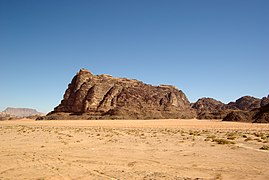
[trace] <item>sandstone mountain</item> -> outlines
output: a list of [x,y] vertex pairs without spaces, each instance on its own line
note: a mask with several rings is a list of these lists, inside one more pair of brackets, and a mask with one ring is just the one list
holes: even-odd
[[244,99],[241,98],[236,101],[236,103],[230,103],[229,102],[228,107],[235,107],[236,110],[229,113],[223,119],[223,121],[233,121],[244,122],[263,123],[269,123],[269,94],[268,96],[261,99],[256,98],[247,96],[246,95]]
[[266,104],[269,104],[269,94],[267,97],[263,97],[261,100],[261,105],[260,103],[261,107],[268,105]]
[[197,118],[200,119],[221,119],[229,112],[226,112],[226,105],[220,101],[218,101],[212,98],[200,98],[202,99],[198,99],[198,101],[194,103],[193,102],[192,108],[194,108],[196,110],[197,114]]
[[193,107],[197,112],[197,118],[200,119],[222,119],[231,112],[236,110],[237,112],[241,110],[242,111],[250,111],[254,109],[259,108],[268,104],[269,100],[269,96],[261,99],[249,96],[244,96],[234,101],[236,102],[231,102],[227,104],[225,104],[212,98],[202,98],[200,99],[192,105],[192,109]]
[[10,116],[21,117],[26,117],[36,115],[41,115],[43,114],[37,111],[38,110],[27,108],[15,108],[9,107],[5,109],[2,113]]
[[250,111],[238,110],[240,111],[233,111],[229,113],[226,117],[224,117],[223,121],[231,121],[244,122],[261,123],[269,123],[269,104],[266,105],[259,108],[254,109]]
[[242,110],[246,110],[244,111],[255,109],[253,108],[257,108],[261,107],[261,99],[256,98],[251,96],[244,96],[238,99],[234,102],[231,102],[227,104],[227,109]]
[[220,101],[218,101],[212,98],[200,98],[202,99],[198,99],[198,101],[193,104],[192,107],[197,110],[198,113],[205,112],[205,111],[210,112],[218,111],[220,110],[224,110],[225,104]]
[[165,118],[169,119],[176,118],[195,118],[195,111],[190,107],[190,103],[184,93],[171,85],[165,85],[155,86],[149,85],[137,80],[122,78],[116,78],[109,75],[94,75],[86,69],[81,69],[72,80],[68,87],[60,104],[50,113],[45,117],[40,119],[161,119]]

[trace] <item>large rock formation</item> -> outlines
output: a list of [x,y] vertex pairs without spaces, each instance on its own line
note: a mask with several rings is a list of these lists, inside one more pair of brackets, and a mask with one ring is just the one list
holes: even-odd
[[[234,101],[236,102],[231,102],[227,104],[225,104],[212,98],[202,98],[200,99],[191,106],[196,110],[198,119],[223,119],[227,115],[232,112],[234,112],[231,114],[237,114],[241,113],[240,116],[245,117],[244,114],[248,114],[246,112],[266,105],[269,101],[269,97],[265,97],[261,99],[249,96],[244,96]],[[246,119],[245,121],[250,121]]]
[[68,87],[60,104],[50,113],[42,119],[145,119],[168,118],[192,118],[196,116],[187,98],[183,92],[172,86],[168,85],[153,86],[151,85],[145,84],[140,81],[123,78],[115,78],[109,75],[94,75],[86,69],[81,69],[72,80]]
[[223,121],[233,121],[244,122],[263,123],[269,123],[269,95],[260,99],[248,96],[244,96],[244,97],[239,99],[234,103],[230,103],[226,106],[231,107],[238,110],[233,111],[228,114],[223,119]]
[[15,108],[10,107],[6,108],[3,112],[5,114],[7,114],[11,116],[20,117],[26,117],[36,115],[41,115],[43,114],[37,111],[37,110],[29,108]]
[[246,111],[261,107],[261,99],[256,98],[251,96],[244,96],[240,98],[235,101],[236,102],[231,102],[227,104],[227,109],[242,110]]
[[260,102],[261,107],[266,106],[268,103],[269,105],[269,94],[267,97],[263,97],[261,100],[261,104]]
[[254,116],[252,116],[252,119],[254,123],[269,123],[269,104],[267,104],[259,108],[255,111]]
[[244,122],[261,123],[269,123],[269,104],[266,105],[259,108],[254,109],[250,111],[245,111],[241,110],[233,111],[230,113],[225,117],[224,117],[223,121],[231,121]]
[[192,108],[196,109],[198,113],[205,112],[212,112],[221,110],[225,110],[225,104],[220,101],[218,101],[212,98],[200,98],[202,99],[198,99],[198,101],[193,104],[192,107]]
[[212,98],[200,98],[202,99],[198,99],[198,101],[192,104],[192,108],[193,108],[196,110],[197,114],[197,118],[200,119],[222,119],[228,112],[226,114],[226,105],[220,101],[218,101]]

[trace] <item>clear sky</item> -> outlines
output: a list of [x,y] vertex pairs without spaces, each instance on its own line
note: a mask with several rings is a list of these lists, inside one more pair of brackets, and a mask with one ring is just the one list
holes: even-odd
[[260,98],[269,94],[269,0],[263,0],[0,0],[0,73],[1,77],[0,96],[0,111],[9,106],[34,108],[45,113],[51,111],[61,100],[69,82],[80,68],[86,68],[95,74],[108,74],[118,77],[124,77],[137,79],[153,85],[166,84],[174,85],[183,91],[192,103],[202,97],[212,97],[227,103],[247,94]]

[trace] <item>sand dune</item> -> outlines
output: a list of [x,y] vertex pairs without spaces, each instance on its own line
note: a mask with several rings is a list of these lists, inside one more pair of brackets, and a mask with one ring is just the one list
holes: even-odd
[[0,179],[198,179],[269,179],[269,151],[267,150],[269,137],[269,124],[256,124],[193,120],[152,120],[82,121],[36,121],[23,119],[14,121],[0,121]]

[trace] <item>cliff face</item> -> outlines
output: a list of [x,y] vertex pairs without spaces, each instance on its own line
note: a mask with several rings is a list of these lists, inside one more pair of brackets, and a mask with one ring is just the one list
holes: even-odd
[[167,85],[155,86],[145,84],[140,81],[123,78],[117,78],[107,75],[94,75],[85,69],[81,69],[72,80],[67,89],[61,102],[48,116],[63,113],[67,113],[75,115],[81,115],[80,117],[91,119],[144,119],[167,118],[193,118],[195,115],[193,110],[190,106],[190,104],[187,98],[183,92],[172,86]]

